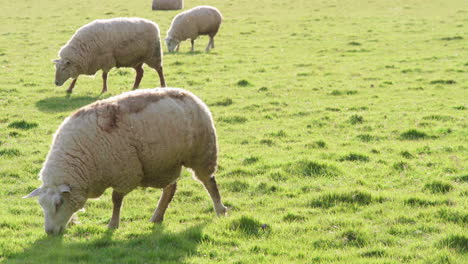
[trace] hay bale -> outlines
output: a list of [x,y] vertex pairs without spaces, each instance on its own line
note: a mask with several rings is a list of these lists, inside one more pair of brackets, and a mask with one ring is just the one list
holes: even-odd
[[152,5],[152,10],[175,10],[182,9],[183,7],[183,0],[153,0]]

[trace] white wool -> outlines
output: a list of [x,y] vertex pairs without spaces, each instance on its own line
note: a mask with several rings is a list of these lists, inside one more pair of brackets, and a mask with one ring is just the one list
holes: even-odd
[[139,186],[163,188],[177,180],[181,166],[204,171],[204,174],[211,175],[216,170],[217,158],[217,145],[216,134],[210,112],[204,103],[188,91],[174,88],[159,88],[132,91],[94,103],[81,109],[63,122],[55,134],[51,149],[40,173],[44,186],[54,186],[65,184],[82,194],[84,199],[99,197],[108,186],[121,193],[127,193]]
[[182,0],[153,0],[152,5],[152,10],[175,10],[182,9],[184,6],[184,1]]
[[158,25],[149,20],[141,18],[115,18],[109,19],[96,20],[78,29],[66,45],[63,46],[59,52],[59,57],[63,59],[68,59],[79,66],[79,74],[94,75],[99,69],[107,72],[114,67],[134,67],[143,62],[154,68],[162,66],[162,52],[160,43],[159,30]]
[[198,6],[183,12],[176,15],[172,21],[170,28],[167,33],[167,37],[180,41],[183,41],[189,39],[195,40],[199,35],[209,35],[214,37],[217,33],[221,24],[222,20],[222,16],[220,12],[217,8],[210,6]]

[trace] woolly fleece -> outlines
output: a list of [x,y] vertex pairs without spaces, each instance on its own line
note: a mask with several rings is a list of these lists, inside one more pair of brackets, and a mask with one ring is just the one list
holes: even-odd
[[209,178],[215,172],[217,164],[217,143],[216,134],[211,115],[207,107],[201,100],[191,93],[182,89],[172,88],[158,88],[132,91],[85,106],[64,120],[54,136],[52,146],[40,174],[44,186],[59,186],[63,184],[69,185],[71,189],[70,203],[74,211],[81,209],[87,198],[97,198],[110,186],[116,191],[125,194],[139,186],[163,188],[176,181],[180,174],[182,166],[190,168],[195,172],[197,178]]

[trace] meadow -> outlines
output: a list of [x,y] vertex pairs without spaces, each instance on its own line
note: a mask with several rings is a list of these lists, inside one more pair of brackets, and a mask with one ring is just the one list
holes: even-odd
[[[38,174],[48,152],[53,134],[63,119],[80,107],[131,89],[135,74],[133,69],[113,69],[109,74],[107,94],[100,95],[102,82],[99,73],[93,78],[81,77],[70,97],[65,92],[68,82],[62,87],[55,87],[53,62],[59,50],[79,27],[95,19],[128,16],[147,17],[160,25],[162,39],[177,11],[151,11],[151,0],[118,1],[24,0],[0,2],[0,189],[0,263],[401,263],[468,263],[468,131],[467,127],[468,87],[468,4],[467,0],[391,1],[375,0],[217,1],[185,0],[185,9],[204,4],[216,6],[224,14],[224,21],[215,42],[216,48],[208,53],[203,52],[209,38],[203,36],[195,42],[195,53],[190,53],[190,42],[183,42],[178,54],[165,53],[164,69],[168,86],[189,89],[207,103],[214,117],[220,148],[217,179],[223,200],[230,210],[227,217],[216,217],[209,196],[200,184],[185,170],[162,225],[154,226],[149,220],[162,191],[155,189],[136,189],[124,199],[120,229],[113,231],[106,230],[112,209],[110,189],[98,200],[88,200],[86,211],[78,214],[81,224],[70,226],[63,236],[49,238],[44,231],[42,210],[36,199],[20,199],[39,186]],[[147,66],[140,88],[153,88],[160,84],[156,72]]]

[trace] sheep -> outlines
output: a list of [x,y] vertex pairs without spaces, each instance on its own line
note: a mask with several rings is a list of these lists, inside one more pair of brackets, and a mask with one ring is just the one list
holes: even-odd
[[184,4],[183,0],[153,0],[152,5],[152,10],[176,10],[181,9],[183,8]]
[[214,48],[214,37],[217,33],[221,24],[223,18],[219,10],[211,6],[198,6],[183,12],[175,16],[167,33],[167,37],[165,39],[169,52],[178,51],[179,49],[180,42],[191,38],[191,52],[194,52],[194,40],[200,35],[208,35],[210,38],[209,42],[205,50],[209,52],[210,48]]
[[227,211],[221,200],[214,174],[217,166],[217,138],[210,111],[202,101],[190,92],[179,88],[158,88],[132,91],[93,103],[80,109],[62,122],[54,136],[52,145],[39,175],[42,185],[23,198],[39,196],[39,202],[43,209],[45,217],[45,231],[49,234],[56,235],[62,232],[75,212],[82,208],[88,198],[98,198],[108,187],[112,187],[113,212],[108,228],[119,228],[120,210],[124,196],[137,187],[146,187],[163,188],[158,205],[150,221],[157,223],[162,223],[166,209],[176,190],[176,185],[183,166],[192,169],[193,177],[202,183],[211,197],[217,215],[225,215]]
[[162,52],[159,29],[157,24],[149,20],[141,18],[116,18],[112,19],[102,19],[96,20],[79,28],[66,45],[61,48],[59,52],[60,59],[54,60],[56,69],[55,82],[56,86],[62,86],[64,82],[71,78],[73,79],[66,93],[72,93],[73,89],[80,74],[93,75],[99,70],[102,70],[102,74],[103,84],[102,93],[107,92],[107,76],[109,71],[114,67],[133,67],[136,71],[136,76],[133,89],[138,88],[144,72],[142,67],[144,63],[156,70],[159,76],[161,88],[166,86],[162,66]]

